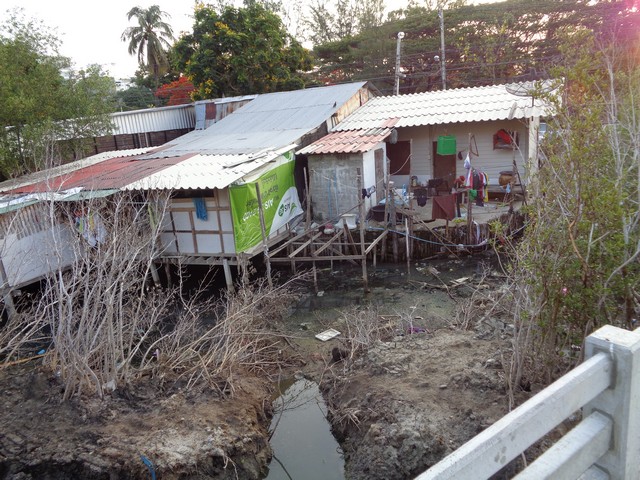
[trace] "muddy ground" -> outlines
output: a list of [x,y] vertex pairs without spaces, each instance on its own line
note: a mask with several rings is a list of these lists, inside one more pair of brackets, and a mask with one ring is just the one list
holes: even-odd
[[[345,454],[347,479],[411,479],[506,413],[509,407],[502,363],[509,350],[512,328],[507,320],[492,316],[463,325],[456,312],[475,292],[500,288],[502,281],[491,253],[478,256],[416,264],[409,274],[400,266],[381,266],[371,275],[370,294],[363,291],[359,270],[337,265],[320,270],[320,294],[310,290],[287,319],[273,326],[288,337],[289,356],[297,362],[292,370],[318,381],[329,405],[331,424]],[[106,400],[86,399],[62,403],[58,379],[39,367],[35,361],[0,370],[0,479],[128,479],[151,478],[151,469],[162,479],[258,479],[263,477],[271,454],[267,432],[271,415],[272,378],[247,378],[238,382],[233,398],[220,398],[205,390],[185,391],[177,385],[160,389],[155,384],[132,392],[118,392]],[[383,338],[368,350],[357,349],[344,339],[351,328],[344,318],[364,309],[374,312]],[[342,333],[326,343],[316,339],[314,335],[331,327]]]

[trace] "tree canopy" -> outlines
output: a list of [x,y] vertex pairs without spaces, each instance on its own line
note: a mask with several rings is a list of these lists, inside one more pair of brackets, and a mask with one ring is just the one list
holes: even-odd
[[226,7],[219,13],[209,6],[196,6],[193,32],[185,35],[174,45],[173,56],[176,68],[191,80],[196,90],[194,96],[200,99],[298,89],[304,87],[302,72],[311,68],[311,55],[300,43],[287,33],[279,17],[258,2],[243,8]]
[[[619,0],[593,2],[586,0],[509,0],[490,4],[467,5],[462,1],[444,2],[445,51],[447,84],[449,88],[473,86],[533,79],[544,77],[552,66],[558,63],[562,56],[560,48],[569,39],[584,31],[589,31],[603,41],[615,37],[620,41],[640,27],[640,12],[632,8],[634,2]],[[406,9],[391,13],[390,20],[375,29],[366,29],[353,36],[315,46],[314,51],[318,65],[317,77],[320,82],[371,79],[383,92],[392,93],[395,71],[396,34],[401,31],[406,34],[402,43],[401,66],[406,77],[401,81],[400,93],[411,93],[441,88],[441,71],[440,22],[437,10],[431,7],[410,6]]]
[[81,156],[83,139],[107,132],[111,126],[108,113],[114,111],[115,82],[96,65],[78,72],[71,68],[70,60],[57,54],[59,40],[44,26],[36,21],[24,19],[18,12],[14,12],[9,20],[0,27],[0,180],[38,169],[66,158]]
[[127,14],[128,21],[135,17],[137,26],[128,27],[121,36],[122,41],[128,41],[128,51],[130,55],[137,55],[139,65],[147,70],[153,77],[157,86],[160,75],[168,70],[169,64],[167,53],[174,38],[171,26],[162,19],[169,14],[161,11],[158,5],[153,5],[148,8],[134,7]]

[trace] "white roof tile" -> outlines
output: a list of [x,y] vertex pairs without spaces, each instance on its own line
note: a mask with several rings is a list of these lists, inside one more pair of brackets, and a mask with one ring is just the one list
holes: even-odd
[[283,153],[294,149],[294,144],[277,150],[270,150],[256,154],[200,154],[194,156],[123,187],[123,190],[204,189],[222,189],[277,158]]
[[550,112],[550,107],[538,99],[534,99],[530,94],[531,88],[523,83],[480,87],[455,89],[397,96],[375,97],[338,124],[333,131],[372,128],[393,117],[398,119],[394,127],[405,127],[470,122],[527,118],[534,116],[544,116]]

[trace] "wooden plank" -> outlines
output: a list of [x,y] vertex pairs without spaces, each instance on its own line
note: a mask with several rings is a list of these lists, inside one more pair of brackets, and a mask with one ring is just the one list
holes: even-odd
[[315,235],[305,242],[298,248],[288,255],[289,258],[292,258],[296,256],[299,252],[305,248],[322,234],[323,233],[319,232],[315,234]]
[[365,251],[365,255],[366,255],[384,238],[385,238],[389,231],[385,229],[369,246]]
[[344,232],[342,230],[338,229],[337,233],[323,245],[313,253],[313,256],[317,256],[320,253],[326,249],[336,240],[342,236]]
[[[342,261],[343,260],[353,260],[360,261],[363,257],[360,255],[342,255],[340,256],[334,255],[330,256],[304,257],[296,257],[294,260],[302,262],[314,262],[336,260]],[[292,259],[285,257],[278,257],[270,259],[272,262],[281,263],[289,263]]]
[[305,231],[293,237],[286,241],[278,247],[278,248],[271,251],[270,254],[272,256],[277,254],[293,243],[306,236],[310,233],[317,230],[313,229],[315,230],[311,230]]

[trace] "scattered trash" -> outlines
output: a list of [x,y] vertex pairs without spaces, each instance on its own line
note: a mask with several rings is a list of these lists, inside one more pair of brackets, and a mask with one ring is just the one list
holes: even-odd
[[462,285],[468,282],[470,278],[471,277],[464,277],[450,281],[453,286],[457,286]]
[[318,297],[323,297],[325,292],[323,291],[318,291],[317,294]]
[[152,480],[156,480],[156,475],[155,470],[153,464],[148,458],[143,455],[139,455],[142,461],[149,470],[151,477]]
[[437,269],[431,266],[427,267],[428,272],[435,276],[438,276],[440,273]]
[[316,338],[322,341],[327,341],[341,334],[340,333],[340,332],[332,328],[315,335],[315,339]]
[[411,326],[410,328],[409,326],[408,333],[410,334],[427,333],[427,331],[425,328],[417,326]]

